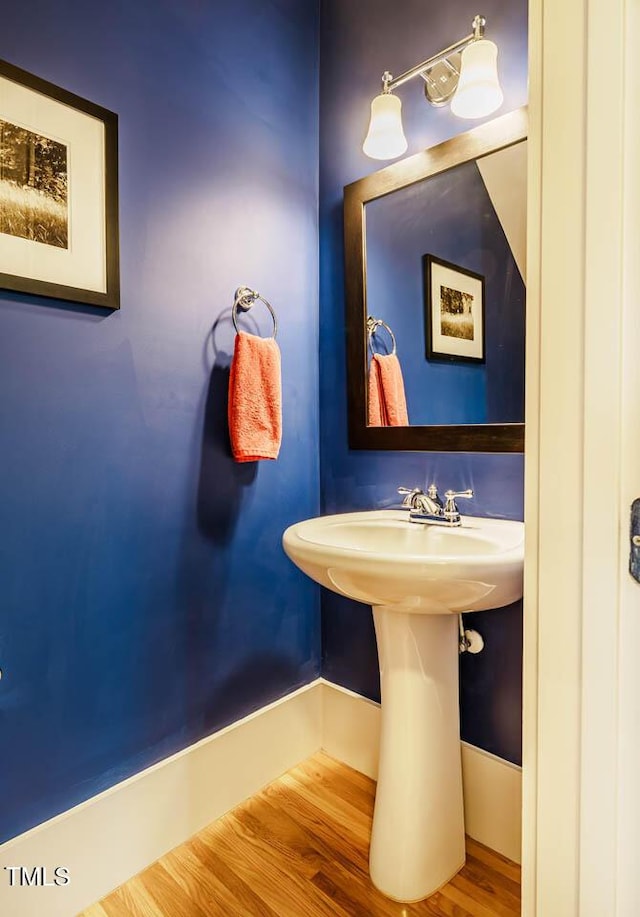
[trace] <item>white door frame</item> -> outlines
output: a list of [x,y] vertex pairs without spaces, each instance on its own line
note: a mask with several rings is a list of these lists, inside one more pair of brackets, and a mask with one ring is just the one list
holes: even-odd
[[634,622],[640,615],[640,587],[630,582],[626,569],[628,546],[628,509],[634,489],[640,496],[640,433],[640,393],[638,312],[640,300],[640,183],[634,176],[640,166],[637,120],[638,78],[631,47],[640,24],[639,0],[530,0],[530,101],[528,265],[526,504],[527,542],[525,578],[523,912],[526,917],[628,917],[640,913],[633,836],[640,812],[632,767],[640,750],[640,736],[629,728],[637,717],[640,680],[632,672],[640,631]]
[[[640,303],[638,293],[640,286],[640,130],[640,66],[634,46],[640,27],[640,3],[628,2],[625,29],[627,52],[625,59],[625,165],[624,178],[625,200],[624,220],[623,321],[622,366],[623,390],[621,417],[621,503],[624,511],[640,494]],[[620,552],[621,572],[619,651],[618,740],[617,853],[616,873],[617,913],[621,917],[640,914],[640,877],[638,866],[640,847],[640,784],[638,778],[638,762],[640,758],[640,666],[637,661],[640,644],[640,588],[627,573],[626,542],[629,524],[624,513],[621,519],[621,539],[625,549]]]

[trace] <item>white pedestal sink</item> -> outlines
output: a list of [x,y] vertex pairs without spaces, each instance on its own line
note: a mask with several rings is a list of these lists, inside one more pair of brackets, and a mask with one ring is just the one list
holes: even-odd
[[458,694],[458,627],[456,613],[492,609],[512,603],[521,597],[524,548],[523,523],[465,516],[457,529],[408,522],[408,512],[383,510],[319,517],[290,526],[283,535],[284,550],[302,571],[332,591],[373,606],[381,679],[382,719],[379,770],[370,853],[371,880],[385,895],[403,902],[417,901],[437,891],[464,865],[465,855]]

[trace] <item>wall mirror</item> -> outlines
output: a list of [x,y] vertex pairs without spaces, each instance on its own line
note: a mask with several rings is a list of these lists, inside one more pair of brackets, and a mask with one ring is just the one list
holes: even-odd
[[[527,111],[524,107],[374,173],[344,188],[349,434],[350,447],[362,449],[442,451],[518,452],[524,449]],[[372,353],[387,355],[395,352],[404,382],[408,422],[378,412],[377,396],[369,398]],[[383,361],[386,373],[394,361]]]

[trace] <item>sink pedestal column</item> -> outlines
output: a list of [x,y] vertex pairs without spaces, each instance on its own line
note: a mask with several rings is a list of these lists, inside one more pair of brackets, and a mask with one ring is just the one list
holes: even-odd
[[455,875],[465,862],[465,846],[459,720],[457,615],[410,613],[400,607],[373,608],[380,667],[382,712],[379,769],[370,852],[370,875],[375,886],[389,897],[405,902],[419,900],[433,893]]

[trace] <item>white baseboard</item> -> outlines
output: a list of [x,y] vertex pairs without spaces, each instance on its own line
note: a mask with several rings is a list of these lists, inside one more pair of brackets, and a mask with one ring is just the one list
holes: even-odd
[[322,699],[323,723],[322,748],[332,757],[346,764],[377,781],[380,727],[380,705],[347,689],[322,679]]
[[[319,749],[375,779],[377,772],[380,705],[320,678],[171,757],[0,846],[0,915],[9,917],[71,917],[95,901]],[[464,743],[462,747],[466,829],[472,837],[516,861],[520,861],[521,769]],[[67,886],[10,887],[7,866],[46,867],[49,879],[55,867],[67,867],[71,880]]]
[[[70,810],[0,846],[0,914],[5,917],[71,917],[101,897],[319,749],[322,726],[321,693],[315,681]],[[46,866],[49,875],[57,865],[69,868],[70,884],[58,887],[9,887],[9,873],[2,868],[11,865]]]
[[465,823],[466,832],[473,838],[517,863],[521,862],[522,802],[522,768],[467,743],[462,742],[462,759]]
[[[521,768],[471,745],[462,742],[462,758],[466,831],[473,838],[519,863],[521,859],[521,831],[522,775]],[[380,709],[379,705],[346,689],[323,680],[323,749],[330,755],[376,780],[377,776],[380,721]]]

